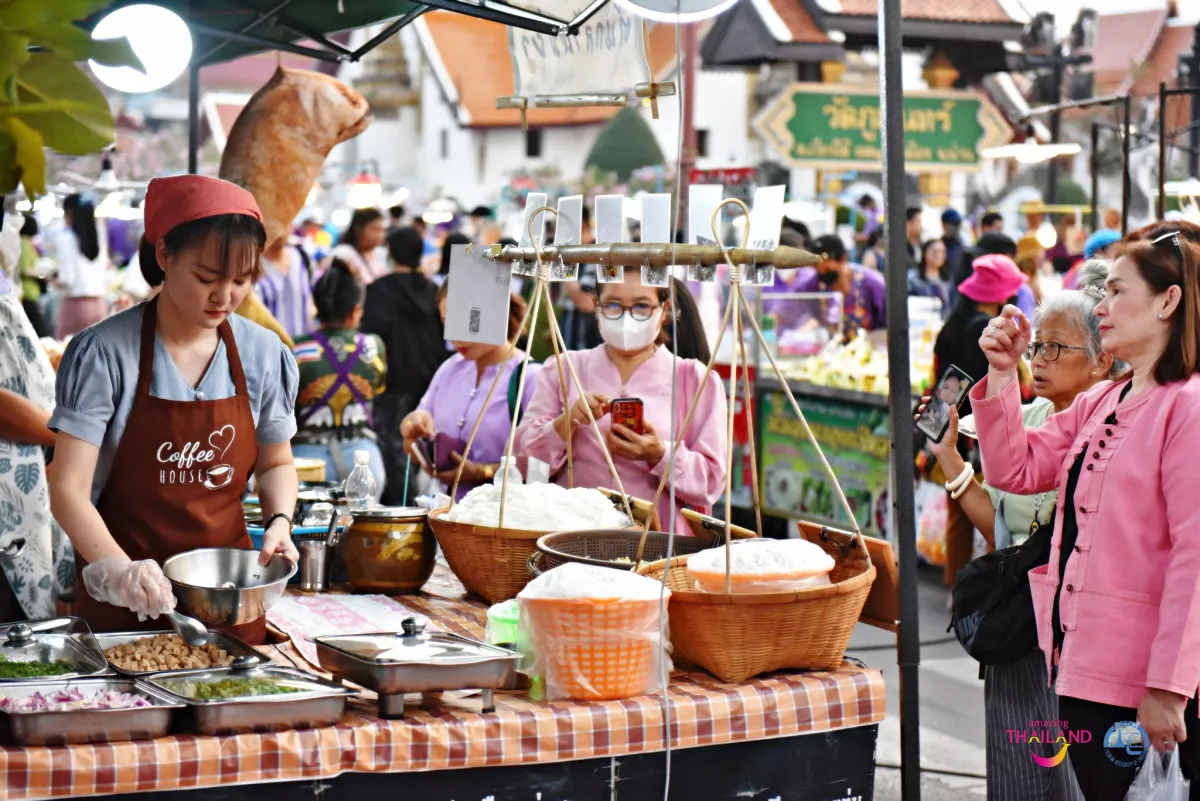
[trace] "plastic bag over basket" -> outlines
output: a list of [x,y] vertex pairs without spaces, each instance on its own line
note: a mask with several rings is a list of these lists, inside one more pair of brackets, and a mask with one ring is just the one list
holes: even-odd
[[569,562],[532,580],[519,595],[521,643],[530,651],[533,674],[543,676],[548,699],[592,700],[612,700],[653,693],[661,689],[661,675],[672,668],[668,653],[670,646],[660,632],[666,630],[665,620],[660,621],[660,594],[663,590],[659,582],[633,573]]
[[[835,565],[834,559],[818,545],[801,539],[763,540],[729,547],[731,588],[733,593],[786,592],[830,584],[829,574]],[[686,567],[689,575],[702,592],[726,593],[726,548],[716,548],[688,556]]]

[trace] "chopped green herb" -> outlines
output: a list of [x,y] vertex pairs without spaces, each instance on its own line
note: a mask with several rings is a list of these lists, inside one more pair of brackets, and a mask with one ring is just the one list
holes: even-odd
[[49,663],[37,662],[14,662],[0,655],[0,679],[30,678],[68,674],[74,672],[74,666],[67,662],[61,660]]
[[237,678],[229,678],[214,682],[197,682],[182,680],[163,682],[163,686],[178,695],[199,700],[213,700],[274,695],[303,692],[304,688],[287,686],[273,680],[252,678],[247,679]]

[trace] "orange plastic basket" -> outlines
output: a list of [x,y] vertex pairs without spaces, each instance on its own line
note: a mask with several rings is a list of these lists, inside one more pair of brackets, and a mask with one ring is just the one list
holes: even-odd
[[614,700],[645,694],[653,684],[659,658],[666,658],[659,636],[659,599],[645,600],[546,599],[520,598],[521,625],[535,654],[535,669],[542,674],[550,697],[586,701]]

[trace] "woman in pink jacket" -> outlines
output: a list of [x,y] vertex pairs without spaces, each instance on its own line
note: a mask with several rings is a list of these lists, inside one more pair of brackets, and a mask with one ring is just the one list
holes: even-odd
[[[1024,494],[1060,488],[1050,564],[1029,574],[1040,643],[1060,700],[1059,715],[1070,737],[1070,760],[1087,801],[1123,798],[1147,752],[1142,734],[1158,752],[1181,746],[1183,770],[1193,781],[1192,799],[1200,798],[1200,723],[1196,699],[1200,676],[1200,498],[1192,472],[1200,454],[1200,249],[1166,224],[1152,238],[1124,242],[1110,271],[1105,298],[1096,308],[1104,350],[1132,367],[1128,374],[1117,381],[1101,383],[1036,429],[1024,429],[1016,382],[1016,364],[1030,344],[1030,322],[1011,305],[989,324],[980,342],[989,362],[989,374],[971,392],[988,483],[1008,492]],[[1015,729],[1030,726],[1030,721],[1012,721]]]
[[[707,514],[725,486],[726,436],[726,403],[721,382],[706,373],[705,365],[691,359],[677,359],[664,344],[667,334],[663,327],[673,325],[668,289],[642,286],[638,269],[625,269],[625,282],[600,284],[597,314],[603,346],[568,354],[585,392],[582,400],[567,374],[570,402],[564,407],[558,368],[553,358],[546,361],[538,377],[537,385],[518,433],[519,452],[549,464],[554,482],[567,486],[565,435],[570,427],[575,487],[616,488],[586,409],[590,406],[627,494],[651,501],[666,470],[672,435],[672,375],[677,381],[674,403],[676,425],[682,425],[693,396],[703,387],[700,402],[675,459],[676,508],[672,510],[665,489],[657,508],[664,528],[675,516],[677,534],[690,531],[680,511],[685,506]],[[641,434],[614,422],[609,414],[613,399],[638,398],[643,402],[644,428]],[[687,325],[699,325],[698,319],[678,322],[680,340]]]

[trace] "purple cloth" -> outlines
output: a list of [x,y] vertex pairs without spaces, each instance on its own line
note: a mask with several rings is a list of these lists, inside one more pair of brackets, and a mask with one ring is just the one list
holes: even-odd
[[1037,305],[1034,294],[1028,285],[1022,285],[1018,291],[1016,297],[1016,305],[1031,321],[1035,318]]
[[[850,293],[844,298],[843,329],[849,333],[858,327],[871,331],[886,328],[886,290],[884,278],[877,271],[865,269],[859,265],[851,265],[852,276]],[[811,302],[795,300],[768,300],[764,298],[764,311],[776,317],[779,330],[796,328],[811,316]],[[808,293],[829,291],[820,283],[816,269],[804,268],[797,271],[790,282],[777,270],[774,285],[765,291],[767,297],[771,293]],[[837,304],[830,304],[827,322],[831,323],[837,319]]]
[[[485,367],[480,378],[477,364],[464,358],[461,354],[455,354],[439,367],[417,409],[433,415],[435,432],[468,441],[476,421],[483,412],[483,420],[467,459],[478,464],[498,464],[504,454],[511,425],[508,403],[508,389],[513,373],[521,364],[523,356],[514,356],[507,363]],[[526,369],[525,388],[521,405],[523,410],[532,396],[541,365],[531,361]],[[498,369],[504,372],[485,412],[483,404]],[[461,499],[473,486],[460,485],[456,500]]]
[[263,303],[285,331],[294,339],[311,333],[314,329],[310,314],[311,292],[310,280],[304,260],[296,246],[289,245],[284,254],[289,261],[288,273],[284,275],[267,259],[263,259],[264,273],[256,285],[256,290]]

